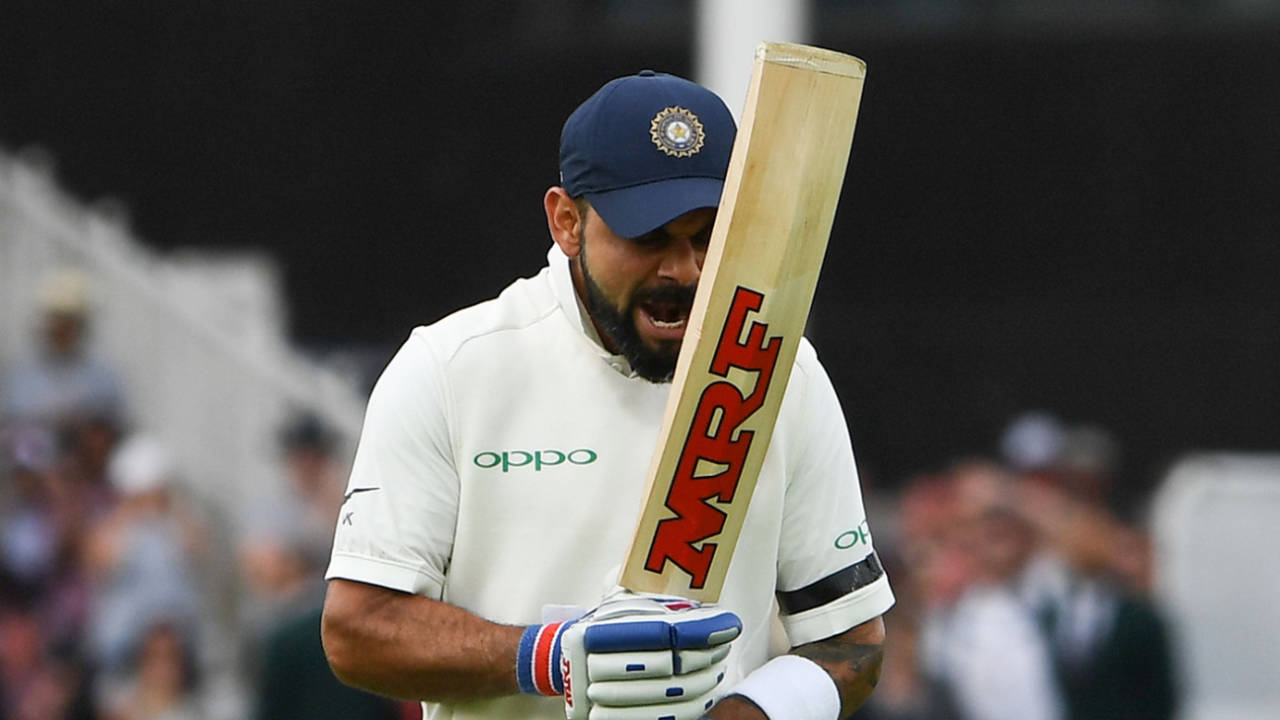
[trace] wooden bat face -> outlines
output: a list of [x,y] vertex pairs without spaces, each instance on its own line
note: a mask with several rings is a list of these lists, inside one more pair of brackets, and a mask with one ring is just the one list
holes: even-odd
[[743,118],[734,146],[715,224],[684,339],[649,476],[649,488],[633,542],[623,565],[621,584],[633,590],[675,595],[706,602],[718,600],[746,514],[804,329],[843,182],[865,70],[861,60],[818,48],[766,43],[759,48]]

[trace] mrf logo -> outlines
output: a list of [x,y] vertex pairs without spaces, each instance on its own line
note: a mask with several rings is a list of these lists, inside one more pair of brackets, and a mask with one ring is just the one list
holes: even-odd
[[[712,374],[726,379],[710,383],[700,396],[664,505],[677,516],[659,521],[645,563],[645,569],[659,574],[668,560],[690,575],[692,588],[703,588],[718,544],[705,541],[721,533],[727,515],[707,502],[714,499],[724,503],[732,502],[755,431],[739,428],[761,407],[768,393],[782,342],[780,337],[765,338],[769,326],[752,320],[745,336],[741,341],[749,313],[759,311],[765,295],[739,286],[736,290],[709,369]],[[746,395],[727,377],[731,367],[757,375],[750,393]],[[719,470],[714,474],[695,475],[696,470],[709,465]]]
[[571,710],[574,708],[574,700],[571,682],[571,664],[567,652],[561,655],[560,671],[563,682],[563,694],[566,706]]

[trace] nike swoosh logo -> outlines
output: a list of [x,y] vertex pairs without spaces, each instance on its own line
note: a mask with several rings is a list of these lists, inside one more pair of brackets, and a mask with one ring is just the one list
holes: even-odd
[[350,499],[354,494],[379,490],[382,489],[379,487],[374,487],[370,488],[354,488],[348,491],[344,496],[344,503]]

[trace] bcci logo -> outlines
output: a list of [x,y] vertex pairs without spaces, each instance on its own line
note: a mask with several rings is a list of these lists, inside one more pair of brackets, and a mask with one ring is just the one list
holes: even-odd
[[704,133],[702,124],[692,112],[679,106],[671,106],[660,111],[651,122],[651,139],[660,150],[669,156],[676,157],[688,157],[697,153],[703,145]]

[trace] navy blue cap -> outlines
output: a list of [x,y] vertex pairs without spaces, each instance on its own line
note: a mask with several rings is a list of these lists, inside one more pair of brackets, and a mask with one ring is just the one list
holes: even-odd
[[737,126],[727,106],[711,91],[683,78],[647,70],[609,82],[571,113],[562,130],[560,150],[561,185],[571,197],[585,196],[612,231],[623,237],[638,237],[693,209],[718,206]]

